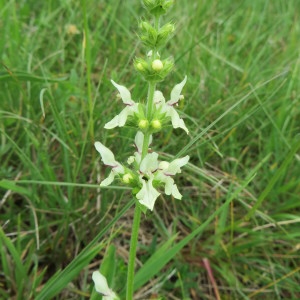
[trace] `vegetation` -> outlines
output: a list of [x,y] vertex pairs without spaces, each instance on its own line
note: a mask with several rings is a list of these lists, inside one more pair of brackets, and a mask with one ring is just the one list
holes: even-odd
[[[297,0],[255,1],[203,0],[198,1],[177,1],[165,20],[176,22],[176,33],[161,56],[173,53],[176,67],[161,88],[165,95],[187,74],[188,78],[179,110],[190,132],[189,137],[183,130],[168,128],[156,137],[161,149],[159,154],[167,159],[189,155],[191,159],[175,182],[183,196],[181,201],[161,196],[156,203],[154,211],[141,218],[140,238],[137,253],[139,270],[135,278],[135,299],[300,299],[300,154],[299,65],[300,5]],[[102,128],[120,111],[115,88],[109,79],[125,84],[131,90],[133,99],[141,99],[147,95],[146,86],[134,69],[133,62],[136,55],[145,56],[144,49],[136,38],[138,23],[143,12],[140,1],[70,0],[28,1],[0,0],[0,47],[1,59],[0,82],[0,131],[1,135],[0,196],[0,299],[87,299],[95,297],[91,275],[101,263],[103,272],[109,267],[113,289],[123,298],[133,212],[131,192],[126,188],[111,186],[100,190],[99,183],[107,174],[93,145],[95,140],[108,144],[121,162],[133,152],[130,144],[136,131],[121,128],[112,132]]]

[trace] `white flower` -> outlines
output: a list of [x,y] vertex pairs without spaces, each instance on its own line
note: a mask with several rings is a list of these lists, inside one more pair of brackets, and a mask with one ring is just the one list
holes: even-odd
[[153,175],[152,174],[148,180],[143,179],[141,175],[140,177],[140,181],[142,184],[143,185],[141,189],[136,195],[136,196],[140,203],[147,207],[148,209],[153,210],[154,205],[156,200],[160,194],[153,186],[152,183],[153,179]]
[[118,126],[121,127],[125,125],[128,116],[132,116],[134,113],[138,113],[138,103],[135,103],[131,98],[131,94],[130,92],[125,86],[119,85],[112,80],[111,79],[112,84],[117,88],[119,92],[123,102],[126,106],[122,111],[109,122],[105,124],[104,128],[109,129],[110,129],[114,128]]
[[187,80],[187,76],[185,76],[184,80],[180,83],[176,85],[175,86],[171,92],[171,99],[167,102],[165,102],[165,99],[161,91],[155,91],[154,98],[154,103],[156,104],[156,108],[158,109],[167,116],[171,118],[171,121],[174,128],[181,128],[186,131],[187,135],[189,132],[183,120],[179,116],[179,115],[174,107],[182,98],[181,92]]
[[139,179],[142,184],[142,188],[137,194],[136,196],[139,202],[151,210],[153,210],[154,205],[156,200],[160,194],[153,186],[153,181],[159,182],[164,184],[165,192],[166,195],[171,195],[175,198],[180,200],[182,196],[179,191],[176,184],[175,185],[174,180],[171,176],[181,173],[181,168],[188,163],[189,159],[188,155],[182,158],[176,159],[169,163],[165,161],[158,162],[158,154],[154,152],[152,153],[148,153],[142,161],[141,161],[139,170],[141,175]]
[[[187,164],[189,160],[189,156],[188,155],[182,158],[179,158],[174,160],[170,163],[168,165],[166,168],[162,168],[165,174],[168,176],[172,175],[172,176],[178,173],[181,173],[181,169],[180,168]],[[163,164],[160,164],[160,168],[162,165]],[[162,161],[161,163],[163,163]]]
[[157,180],[165,183],[165,194],[168,195],[172,195],[177,199],[181,200],[182,196],[178,190],[177,186],[174,182],[173,178],[170,176],[172,176],[178,173],[181,173],[181,167],[187,164],[189,160],[189,156],[188,155],[182,158],[176,159],[170,163],[169,163],[165,161],[161,161],[159,164],[159,170],[155,175],[155,180]]
[[142,161],[140,165],[140,172],[141,172],[146,175],[149,175],[155,172],[158,168],[158,154],[155,152],[151,152],[153,153],[148,153]]
[[94,282],[96,291],[99,293],[103,296],[102,299],[105,300],[117,300],[119,299],[116,295],[108,286],[106,278],[98,271],[94,271],[92,275],[92,278]]
[[136,196],[140,203],[147,207],[148,209],[153,210],[154,205],[156,200],[160,194],[153,186],[152,184],[154,177],[153,173],[157,171],[159,163],[158,162],[158,154],[154,152],[153,153],[147,154],[145,157],[141,162],[140,167],[140,171],[141,175],[139,179],[142,184],[142,188],[141,189],[137,194]]
[[101,143],[99,142],[95,142],[95,144],[94,144],[96,149],[100,154],[102,158],[103,163],[108,166],[112,167],[112,169],[109,175],[105,180],[101,182],[100,186],[106,186],[110,185],[113,181],[115,176],[119,174],[124,174],[125,172],[124,168],[120,163],[115,160],[114,155],[112,152]]

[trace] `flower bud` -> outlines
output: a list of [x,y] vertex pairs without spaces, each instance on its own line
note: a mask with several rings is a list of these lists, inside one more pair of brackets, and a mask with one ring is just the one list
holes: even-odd
[[141,58],[136,58],[134,61],[134,66],[137,71],[145,78],[145,80],[153,82],[159,82],[163,80],[170,72],[172,70],[173,66],[174,65],[172,60],[168,58],[169,59],[162,60],[156,59],[151,62],[152,61],[147,61]]
[[147,128],[149,124],[148,120],[144,119],[140,120],[138,124],[139,128],[144,129],[146,129]]
[[141,64],[143,63],[138,63],[136,66],[136,67],[139,71],[143,71],[144,69],[143,65]]
[[129,165],[133,163],[135,161],[135,157],[134,156],[130,156],[127,160],[127,162]]
[[152,69],[156,71],[160,71],[162,70],[164,66],[161,60],[157,59],[153,61],[151,67],[152,65]]
[[140,58],[136,58],[134,62],[134,66],[136,70],[142,73],[148,69],[148,63],[144,60]]
[[127,174],[124,174],[122,178],[124,183],[128,184],[132,181],[133,177],[130,173],[125,173]]
[[162,125],[160,120],[156,119],[155,119],[151,121],[151,126],[155,129],[161,129]]

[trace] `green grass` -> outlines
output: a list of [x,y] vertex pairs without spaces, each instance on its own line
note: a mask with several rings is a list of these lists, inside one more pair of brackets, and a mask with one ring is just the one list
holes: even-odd
[[[185,99],[180,109],[191,134],[169,128],[156,135],[154,147],[164,157],[191,155],[190,163],[176,180],[184,196],[182,202],[163,196],[159,198],[154,212],[142,217],[138,253],[139,269],[135,278],[136,299],[296,299],[300,298],[300,96],[299,22],[300,4],[297,0],[253,1],[202,1],[177,1],[167,18],[177,23],[177,32],[162,54],[163,58],[172,54],[176,63],[175,71],[159,87],[167,96],[173,86],[187,74],[188,80],[184,90]],[[0,222],[0,299],[89,299],[93,291],[91,273],[102,265],[102,272],[108,273],[111,286],[123,298],[133,209],[131,194],[124,188],[100,190],[98,184],[106,172],[93,146],[94,140],[99,140],[113,150],[119,161],[124,161],[132,152],[133,129],[125,128],[109,131],[102,128],[121,108],[110,79],[130,87],[135,100],[146,98],[146,85],[132,68],[133,57],[146,54],[136,37],[137,23],[143,11],[139,1],[6,1],[0,0],[0,48],[1,58],[0,81]],[[73,35],[68,33],[68,24],[74,24],[80,33]],[[94,292],[91,299],[98,299]]]

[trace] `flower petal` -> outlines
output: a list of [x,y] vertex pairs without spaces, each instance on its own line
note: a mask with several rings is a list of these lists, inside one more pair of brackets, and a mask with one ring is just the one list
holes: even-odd
[[123,127],[125,124],[127,120],[128,116],[132,116],[135,112],[138,112],[137,104],[135,102],[134,105],[130,106],[126,106],[121,112],[110,121],[109,122],[105,124],[104,128],[107,129],[111,129],[117,127]]
[[156,92],[155,90],[154,97],[154,104],[158,105],[162,105],[165,104],[165,99],[162,93],[162,92],[157,90]]
[[140,171],[145,174],[149,174],[148,175],[158,169],[158,155],[156,152],[152,152],[154,153],[147,154],[143,160],[142,161],[140,165]]
[[184,121],[179,116],[179,115],[176,110],[173,106],[168,106],[170,105],[166,104],[166,115],[170,117],[172,122],[172,126],[175,128],[181,128],[186,131],[187,135],[189,132],[189,131],[185,125]]
[[156,200],[160,194],[153,186],[152,183],[153,179],[152,178],[147,181],[142,179],[139,180],[142,182],[143,186],[141,190],[136,194],[136,196],[140,203],[148,208],[148,209],[153,210],[154,205]]
[[179,191],[176,184],[173,184],[172,188],[172,192],[171,192],[174,198],[181,200],[182,198],[182,196]]
[[139,153],[142,153],[142,149],[144,137],[144,134],[140,131],[138,131],[135,137],[135,145],[137,149],[138,154]]
[[110,294],[112,292],[108,286],[106,278],[98,271],[94,271],[92,275],[92,278],[94,282],[96,291],[101,294],[106,296]]
[[115,161],[114,155],[111,150],[106,147],[101,143],[99,142],[95,142],[94,147],[95,145],[96,150],[100,153],[102,160],[105,165],[111,166],[113,167],[119,164],[116,160]]
[[141,154],[137,152],[134,153],[136,163],[139,165],[141,161]]
[[167,175],[174,175],[178,173],[181,173],[181,169],[180,168],[187,164],[189,160],[189,156],[187,154],[187,156],[173,160],[169,165],[169,167],[163,172]]
[[172,193],[172,189],[174,182],[173,178],[169,177],[171,176],[164,176],[166,175],[162,176],[161,181],[165,183],[165,194],[167,195],[171,195]]
[[132,105],[136,103],[131,99],[131,94],[129,90],[124,86],[118,84],[112,80],[111,81],[112,83],[118,90],[122,99],[123,103],[127,105]]
[[109,176],[100,183],[100,186],[107,186],[111,184],[113,182],[115,175],[114,169],[110,172]]
[[167,102],[169,105],[173,105],[177,103],[179,101],[182,90],[187,80],[187,76],[185,76],[184,80],[180,83],[176,85],[175,86],[172,90],[171,93],[171,100]]
[[120,163],[115,160],[114,155],[111,150],[106,147],[101,143],[99,142],[95,142],[95,146],[96,150],[100,153],[103,163],[108,166],[112,167],[115,173],[124,173],[124,168]]

